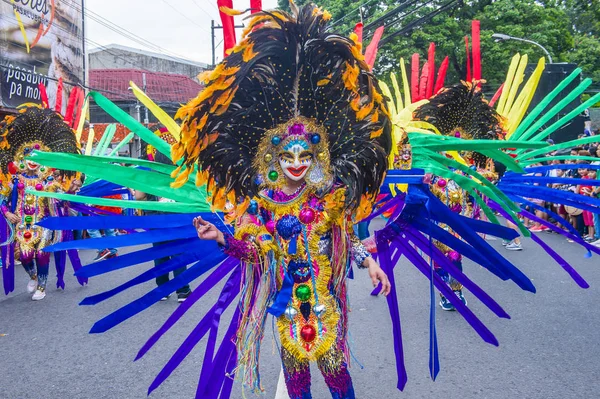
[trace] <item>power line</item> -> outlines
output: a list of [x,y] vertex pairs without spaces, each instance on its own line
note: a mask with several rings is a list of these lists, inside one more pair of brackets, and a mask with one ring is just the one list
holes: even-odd
[[[135,63],[128,59],[118,54],[113,52],[107,47],[87,38],[83,38],[85,42],[99,48],[117,58],[130,65],[134,67],[133,69],[141,70],[147,72],[155,74],[156,72],[139,66]],[[191,77],[186,77],[179,80],[170,83],[177,85],[181,85],[183,81],[187,81]],[[71,32],[57,25],[55,27],[64,32],[71,35]],[[37,61],[44,65],[50,65],[49,63],[41,61]],[[25,49],[26,47],[17,43],[13,43],[20,47]],[[17,21],[15,17],[10,17],[13,21]],[[33,66],[33,64],[23,63]]]
[[[146,47],[164,53],[169,53],[178,58],[186,59],[186,57],[180,54],[167,50],[160,46],[147,40],[136,34],[114,23],[106,18],[86,7],[83,11],[74,3],[65,3],[78,12],[85,12],[85,15],[92,20],[122,36]],[[165,54],[166,57],[171,58],[167,54]]]
[[347,18],[352,15],[358,11],[360,11],[362,7],[365,7],[370,4],[379,0],[368,0],[355,9],[347,13],[346,14],[346,15],[341,18],[337,20],[332,22],[327,28],[327,30],[328,30],[335,26],[339,24]]
[[[209,13],[203,8],[200,6],[196,0],[191,0],[194,4],[198,8],[202,11],[208,16],[209,16],[211,19],[215,17]],[[211,1],[210,4],[213,4],[214,7],[214,5]]]
[[199,27],[207,33],[209,33],[207,29],[197,23],[186,15],[170,4],[165,0],[162,0],[162,1],[179,14],[189,21],[195,25]]
[[459,0],[451,0],[437,9],[414,21],[413,21],[404,27],[396,31],[385,37],[380,41],[379,46],[381,47],[386,44],[390,42],[394,37],[404,34],[423,23],[428,21],[434,17],[447,10],[454,6]]

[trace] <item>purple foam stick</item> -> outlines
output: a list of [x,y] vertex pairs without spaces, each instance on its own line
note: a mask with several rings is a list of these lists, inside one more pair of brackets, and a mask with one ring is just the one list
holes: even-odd
[[390,263],[390,257],[388,241],[380,231],[376,231],[375,237],[382,269],[387,275],[391,285],[390,294],[386,297],[387,301],[392,323],[395,356],[396,360],[396,367],[398,379],[397,388],[402,391],[406,385],[408,378],[404,358],[402,338],[401,324],[395,280],[392,266]]
[[194,289],[192,293],[169,317],[165,322],[147,341],[139,351],[135,359],[137,360],[144,356],[147,351],[159,340],[161,336],[165,334],[190,308],[231,271],[235,267],[239,264],[239,260],[229,257],[218,266],[212,274],[208,277]]
[[[497,302],[475,283],[466,276],[462,271],[446,258],[446,257],[435,245],[429,255],[445,270],[460,283],[472,293],[486,306],[499,317],[510,319],[508,314]],[[429,248],[429,242],[422,234],[415,229],[411,227],[406,236],[422,251],[427,253]]]
[[179,365],[195,346],[206,334],[210,328],[218,326],[221,315],[224,311],[235,298],[239,292],[241,274],[238,267],[231,275],[224,287],[218,301],[213,307],[198,324],[179,347],[155,378],[148,389],[148,395],[164,382]]
[[[461,301],[441,278],[440,276],[435,273],[433,275],[435,287],[449,300],[456,309],[480,336],[484,341],[496,346],[499,345],[498,341],[491,331],[481,322],[469,308],[465,305]],[[418,254],[414,248],[402,242],[401,245],[405,255],[419,270],[423,274],[429,279],[431,278],[430,267]]]
[[539,237],[533,233],[530,238],[539,245],[560,265],[571,277],[579,286],[585,289],[590,287],[589,285],[583,277],[577,273],[577,271],[563,258],[547,244]]

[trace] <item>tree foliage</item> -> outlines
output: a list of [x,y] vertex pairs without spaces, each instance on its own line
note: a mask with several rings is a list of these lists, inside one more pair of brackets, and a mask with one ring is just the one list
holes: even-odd
[[[438,66],[446,55],[451,59],[447,80],[455,82],[466,77],[466,55],[464,37],[471,35],[471,21],[478,18],[481,22],[482,76],[488,81],[487,88],[492,90],[498,87],[504,79],[511,57],[516,53],[527,54],[532,63],[545,55],[541,49],[534,45],[511,40],[497,43],[492,38],[492,33],[501,33],[538,42],[550,52],[554,62],[573,62],[582,67],[585,75],[600,81],[600,0],[475,0],[457,2],[453,8],[439,14],[385,43],[380,49],[375,72],[386,80],[389,71],[397,70],[400,56],[408,63],[413,53],[419,53],[423,64],[430,41],[436,43],[436,62]],[[386,26],[384,37],[401,29],[405,29],[445,4],[448,0],[419,1],[399,0],[320,0],[316,2],[331,13],[335,31],[348,35],[360,19],[360,6],[365,27],[364,37],[366,45],[375,29],[382,24]],[[288,9],[288,0],[278,0],[280,6]],[[395,13],[386,18],[379,19],[396,8]],[[296,4],[301,5],[309,0],[296,0]]]

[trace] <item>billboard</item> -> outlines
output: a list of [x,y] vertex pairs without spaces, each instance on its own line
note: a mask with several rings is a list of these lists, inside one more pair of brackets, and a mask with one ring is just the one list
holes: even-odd
[[0,0],[0,68],[1,72],[0,89],[0,107],[13,108],[27,102],[41,103],[39,88],[39,83],[46,85],[50,106],[53,107],[56,101],[58,79],[62,78],[64,84],[62,105],[64,113],[67,104],[67,100],[73,86],[84,82],[83,0]]

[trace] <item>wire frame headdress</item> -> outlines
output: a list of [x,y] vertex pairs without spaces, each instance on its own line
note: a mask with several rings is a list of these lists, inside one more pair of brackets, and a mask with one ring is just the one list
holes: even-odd
[[357,207],[363,196],[372,198],[377,194],[386,170],[386,161],[390,148],[390,120],[377,82],[364,61],[360,45],[355,40],[325,31],[330,14],[312,5],[306,5],[300,9],[293,7],[293,15],[280,11],[254,13],[245,31],[243,40],[233,49],[231,54],[205,78],[206,87],[199,95],[178,111],[177,117],[183,120],[181,141],[172,147],[174,161],[182,159],[183,163],[173,176],[178,175],[174,185],[182,185],[198,165],[197,184],[207,183],[213,203],[223,203],[225,197],[232,203],[239,203],[241,199],[255,196],[261,188],[260,163],[262,159],[256,159],[264,139],[293,120],[301,119],[317,126],[325,136],[328,170],[333,180],[347,187],[346,203],[349,208]]

